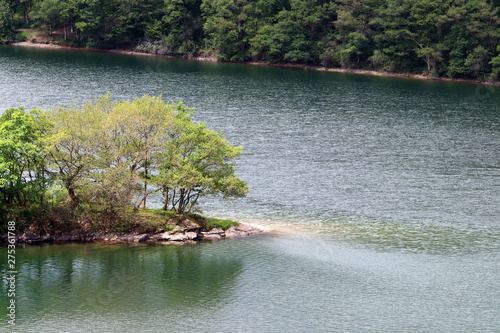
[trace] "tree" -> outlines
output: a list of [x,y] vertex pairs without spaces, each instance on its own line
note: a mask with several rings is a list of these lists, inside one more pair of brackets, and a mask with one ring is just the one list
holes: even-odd
[[489,70],[488,66],[490,62],[491,57],[488,51],[481,45],[477,47],[471,52],[470,52],[466,59],[464,64],[472,70],[476,78],[482,78]]
[[202,14],[205,19],[205,23],[203,27],[205,32],[205,43],[208,48],[216,52],[219,59],[237,61],[251,60],[251,52],[250,47],[253,39],[256,35],[259,28],[273,22],[274,16],[288,4],[288,1],[282,0],[259,0],[255,1],[245,0],[204,0],[201,5]]
[[172,209],[179,213],[190,212],[200,197],[210,195],[214,196],[220,194],[226,197],[238,197],[245,196],[248,191],[247,184],[236,176],[234,166],[234,161],[242,153],[242,148],[230,145],[220,132],[207,129],[205,124],[197,124],[193,122],[189,113],[182,112],[178,114],[174,129],[164,152],[159,154],[159,174],[152,179],[161,188],[165,198],[164,209]]
[[[494,57],[489,63],[492,67],[492,71],[491,76],[493,79],[498,79],[500,76],[500,55],[498,55]],[[496,51],[500,53],[500,46],[499,44]]]
[[216,51],[219,59],[224,60],[229,60],[236,55],[244,52],[247,46],[245,42],[245,35],[244,26],[246,19],[246,15],[242,15],[243,9],[248,3],[248,0],[241,1],[229,0],[204,0],[201,5],[202,12],[205,19],[204,30],[208,37],[206,40],[207,46]]
[[50,127],[50,124],[39,110],[33,110],[29,113],[22,108],[6,110],[0,118],[0,206],[23,206],[36,202],[43,202],[43,196],[50,183],[50,178],[47,172],[46,162],[42,146],[42,141]]
[[120,197],[127,198],[128,204],[132,203],[137,209],[141,204],[145,208],[147,197],[158,190],[149,187],[150,180],[157,167],[156,156],[164,151],[166,144],[171,132],[176,113],[190,110],[181,104],[164,103],[160,97],[144,96],[131,101],[116,102],[105,119],[103,131],[106,136],[107,147],[101,150],[100,156],[101,164],[100,169],[106,170],[117,169],[109,174],[117,174],[119,169],[129,187],[122,185],[120,186],[128,192]]
[[109,94],[85,104],[59,108],[48,112],[49,119],[55,123],[50,135],[45,141],[45,150],[51,162],[50,170],[62,183],[68,192],[67,203],[74,207],[82,203],[103,205],[112,211],[117,207],[132,206],[145,208],[149,194],[161,191],[165,194],[165,210],[169,205],[179,213],[190,211],[200,197],[207,195],[244,196],[248,190],[246,184],[235,175],[233,160],[241,154],[242,149],[229,144],[220,133],[206,129],[206,125],[193,123],[190,114],[191,110],[181,104],[164,103],[160,97],[144,96],[131,101],[112,101]]
[[13,18],[13,10],[10,4],[10,1],[4,0],[0,0],[0,43],[5,42],[11,41],[14,39]]
[[301,63],[317,63],[320,55],[323,53],[324,46],[323,39],[328,36],[333,28],[333,24],[336,14],[336,5],[333,1],[311,0],[292,0],[290,3],[290,8],[282,9],[273,19],[274,22],[264,25],[258,30],[255,37],[251,39],[252,55],[259,59],[277,62],[281,61]]
[[86,102],[83,106],[75,105],[49,110],[46,115],[54,124],[51,135],[47,137],[44,147],[49,158],[51,171],[64,185],[68,192],[67,203],[76,208],[81,202],[79,190],[84,182],[88,178],[91,171],[99,165],[98,157],[102,150],[106,148],[106,137],[102,127],[105,114],[108,113],[113,104],[108,94],[99,98],[92,102]]
[[62,3],[57,0],[42,0],[35,5],[34,14],[35,18],[43,22],[48,25],[49,31],[49,35],[52,35],[53,30],[60,21],[61,15]]
[[377,9],[372,1],[348,0],[341,0],[337,12],[337,19],[335,22],[335,39],[340,46],[337,55],[343,67],[349,67],[353,65],[360,66],[361,60],[365,61],[370,56],[373,45],[373,39],[376,34],[377,20],[378,16]]
[[165,13],[160,23],[162,28],[164,29],[165,41],[169,49],[169,53],[176,54],[187,54],[192,55],[197,52],[202,42],[203,34],[203,23],[201,15],[201,0],[186,0],[182,1],[176,0],[165,0]]

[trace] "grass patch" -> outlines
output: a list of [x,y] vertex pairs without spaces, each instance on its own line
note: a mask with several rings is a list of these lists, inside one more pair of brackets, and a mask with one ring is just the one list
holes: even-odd
[[18,30],[16,34],[16,40],[22,42],[27,41],[31,41],[34,37],[36,35],[41,35],[45,33],[46,32],[41,31],[23,30]]
[[239,224],[238,222],[230,220],[226,220],[214,218],[206,218],[204,219],[208,222],[207,225],[207,229],[218,228],[225,230],[232,226],[238,226]]

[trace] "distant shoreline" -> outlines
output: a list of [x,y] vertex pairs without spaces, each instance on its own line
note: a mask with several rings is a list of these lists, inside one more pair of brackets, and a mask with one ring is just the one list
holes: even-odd
[[[285,68],[290,68],[320,71],[338,73],[344,73],[361,75],[410,79],[434,81],[465,83],[479,85],[500,86],[500,82],[492,82],[469,79],[462,79],[442,77],[434,77],[422,74],[399,73],[360,69],[332,68],[320,66],[313,66],[301,64],[283,63],[273,63],[254,61],[246,62],[227,62],[230,63],[243,64],[259,66],[265,66]],[[93,49],[82,47],[75,47],[65,46],[49,43],[15,42],[5,44],[10,46],[51,49],[63,49],[79,51],[122,54],[146,56],[161,57],[166,58],[216,62],[220,62],[214,57],[201,57],[179,56],[158,54],[142,52],[132,50],[110,49]]]

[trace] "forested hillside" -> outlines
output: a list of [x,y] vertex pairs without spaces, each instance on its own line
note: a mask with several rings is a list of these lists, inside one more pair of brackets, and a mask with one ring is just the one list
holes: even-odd
[[294,63],[321,66],[379,70],[391,72],[420,73],[436,76],[485,80],[497,80],[500,76],[500,21],[497,3],[485,0],[343,0],[335,1],[313,0],[53,0],[0,0],[0,41],[10,41],[22,38],[16,31],[22,28],[43,30],[50,34],[55,30],[64,31],[64,38],[59,37],[56,41],[62,44],[100,48],[126,47],[154,53],[187,56],[214,56],[219,60],[242,61],[254,60],[277,63]]

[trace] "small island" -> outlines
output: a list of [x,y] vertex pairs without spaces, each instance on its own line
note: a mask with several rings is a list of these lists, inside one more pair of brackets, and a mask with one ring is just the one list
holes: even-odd
[[[8,221],[16,221],[17,242],[31,243],[80,241],[138,242],[215,240],[225,238],[239,237],[262,232],[260,228],[231,221],[204,217],[196,213],[199,199],[206,196],[243,197],[248,193],[248,185],[235,174],[235,161],[241,154],[243,148],[231,145],[220,132],[207,129],[205,124],[194,122],[192,118],[193,109],[186,107],[181,103],[164,103],[161,97],[147,96],[130,101],[114,101],[109,93],[82,104],[75,103],[47,110],[26,111],[23,107],[6,110],[0,118],[0,225],[1,241],[7,241]],[[163,200],[162,209],[150,209],[147,205],[150,196]]]

